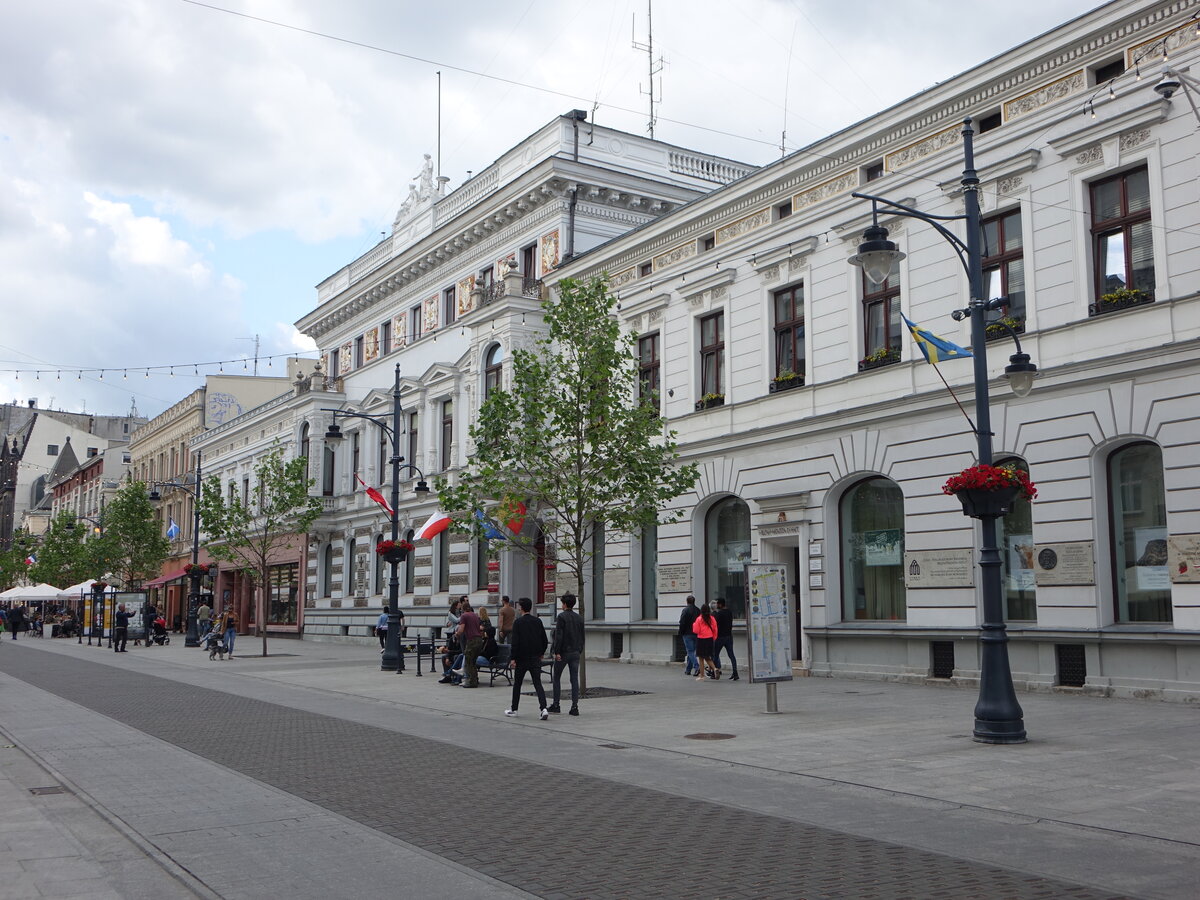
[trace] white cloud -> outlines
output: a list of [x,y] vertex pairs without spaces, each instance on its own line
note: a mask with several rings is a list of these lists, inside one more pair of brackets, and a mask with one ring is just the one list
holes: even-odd
[[184,275],[200,286],[208,280],[210,269],[187,243],[172,236],[170,224],[156,217],[135,215],[129,204],[104,200],[89,191],[84,194],[90,219],[104,225],[112,232],[114,239],[111,251],[114,259],[123,263],[171,270]]

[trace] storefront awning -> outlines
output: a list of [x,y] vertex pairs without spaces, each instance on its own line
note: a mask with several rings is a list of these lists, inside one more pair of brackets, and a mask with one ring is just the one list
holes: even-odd
[[145,583],[142,587],[146,589],[161,587],[170,582],[183,577],[186,575],[186,569],[181,569],[176,571],[159,577]]

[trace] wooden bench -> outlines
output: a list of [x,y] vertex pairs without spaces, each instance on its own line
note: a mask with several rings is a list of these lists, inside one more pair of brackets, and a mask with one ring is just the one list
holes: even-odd
[[509,667],[511,659],[511,644],[499,644],[495,658],[486,666],[478,666],[479,674],[487,674],[489,678],[489,686],[493,686],[496,678],[501,676],[511,687],[512,681],[512,671]]

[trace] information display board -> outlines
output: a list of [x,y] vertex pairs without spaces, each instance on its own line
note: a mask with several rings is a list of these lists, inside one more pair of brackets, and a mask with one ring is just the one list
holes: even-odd
[[791,611],[786,579],[788,569],[784,564],[762,563],[748,563],[744,565],[746,590],[746,612],[750,681],[756,683],[767,683],[792,680]]

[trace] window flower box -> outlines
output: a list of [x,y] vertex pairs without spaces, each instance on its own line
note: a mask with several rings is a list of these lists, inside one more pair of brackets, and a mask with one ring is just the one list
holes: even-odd
[[697,411],[704,410],[724,405],[725,399],[724,394],[711,393],[703,395],[696,403],[695,407]]
[[1015,467],[1002,467],[980,464],[968,468],[947,480],[943,487],[943,493],[957,497],[963,507],[964,515],[975,518],[995,518],[1008,514],[1014,501],[1021,495],[1030,500],[1036,497],[1037,489],[1023,470]]
[[1154,297],[1152,292],[1136,289],[1123,288],[1102,295],[1095,303],[1089,305],[1089,316],[1094,317],[1100,315],[1154,302]]
[[988,323],[985,328],[985,339],[989,341],[1000,340],[1009,336],[1011,332],[1000,323],[1006,324],[1017,334],[1023,334],[1025,330],[1025,318],[1006,316],[998,320]]
[[804,385],[804,374],[786,371],[778,375],[770,381],[768,387],[770,393],[776,393],[796,388]]
[[858,363],[858,371],[865,371],[893,364],[900,361],[900,351],[888,348],[880,348],[865,357]]

